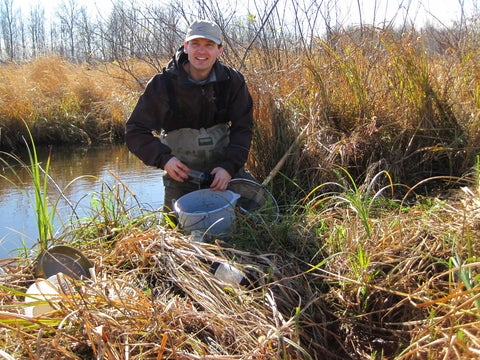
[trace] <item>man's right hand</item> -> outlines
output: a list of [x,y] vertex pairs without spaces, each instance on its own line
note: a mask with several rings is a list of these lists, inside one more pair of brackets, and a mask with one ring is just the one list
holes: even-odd
[[176,181],[181,182],[183,182],[188,178],[189,168],[183,163],[178,159],[175,157],[173,157],[165,164],[164,169],[170,177]]

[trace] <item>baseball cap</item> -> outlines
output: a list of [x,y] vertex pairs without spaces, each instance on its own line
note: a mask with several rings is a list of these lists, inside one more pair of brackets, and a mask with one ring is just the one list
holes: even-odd
[[185,41],[187,42],[194,39],[199,38],[205,38],[213,41],[219,45],[221,45],[223,40],[222,32],[218,25],[212,22],[205,20],[197,20],[192,23],[189,28],[186,35]]

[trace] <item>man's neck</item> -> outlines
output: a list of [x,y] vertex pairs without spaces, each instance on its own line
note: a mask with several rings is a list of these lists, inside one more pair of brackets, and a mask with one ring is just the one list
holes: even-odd
[[191,67],[189,62],[187,62],[183,65],[185,70],[193,80],[201,82],[207,80],[211,71],[211,68],[210,70],[200,71],[196,70]]

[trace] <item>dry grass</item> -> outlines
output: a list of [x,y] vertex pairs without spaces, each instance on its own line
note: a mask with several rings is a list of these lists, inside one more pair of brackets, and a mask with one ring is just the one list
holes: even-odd
[[[22,295],[12,296],[11,290],[3,289],[2,308],[0,315],[3,336],[2,347],[19,356],[34,358],[90,358],[104,354],[109,358],[125,358],[136,359],[161,358],[262,359],[284,357],[297,359],[299,352],[296,318],[286,317],[279,311],[273,282],[266,286],[249,290],[221,282],[208,271],[213,261],[226,261],[225,254],[259,263],[266,269],[271,265],[268,256],[260,257],[203,243],[193,243],[179,234],[156,226],[145,232],[133,232],[116,242],[115,246],[107,253],[93,249],[86,251],[89,257],[96,260],[95,280],[73,286],[63,295],[60,308],[55,312],[37,319],[32,319],[22,315]],[[31,280],[28,263],[25,268],[16,269],[21,275],[8,275],[10,289],[22,290]],[[16,348],[20,341],[23,346]]]
[[24,146],[21,136],[26,136],[26,130],[22,120],[26,122],[32,131],[38,146],[49,145],[68,145],[73,143],[77,145],[106,144],[123,141],[124,123],[138,95],[132,91],[137,85],[115,66],[110,64],[99,64],[95,65],[70,63],[60,57],[46,57],[36,59],[29,63],[17,64],[8,64],[0,66],[0,72],[2,97],[0,101],[0,126],[2,130],[0,141],[0,148],[10,150]]
[[[382,170],[388,171],[396,182],[412,186],[426,178],[438,175],[462,176],[471,169],[478,153],[479,126],[477,72],[478,65],[473,59],[478,58],[478,47],[467,47],[443,54],[429,52],[425,47],[423,37],[416,33],[398,35],[392,32],[372,30],[371,34],[358,38],[355,33],[344,34],[330,43],[319,41],[314,54],[293,59],[285,55],[288,67],[274,70],[261,68],[246,76],[253,90],[256,103],[256,117],[259,127],[252,164],[259,167],[259,173],[263,175],[266,169],[271,169],[301,131],[307,128],[307,136],[285,167],[282,172],[298,186],[290,186],[287,194],[296,193],[298,199],[303,191],[307,191],[324,182],[338,180],[333,168],[338,165],[345,167],[360,184]],[[284,189],[284,181],[279,177],[276,188]],[[474,37],[464,42],[475,41]]]
[[[162,226],[154,226],[146,230],[132,228],[112,241],[84,245],[83,251],[95,264],[95,276],[92,281],[73,284],[63,295],[58,310],[34,319],[23,315],[23,293],[32,280],[32,260],[21,259],[17,264],[5,264],[0,309],[1,348],[21,359],[57,358],[70,359],[104,358],[115,359],[347,359],[403,359],[434,358],[465,359],[477,357],[480,352],[478,311],[480,307],[477,257],[480,213],[479,195],[466,187],[446,199],[430,198],[412,207],[380,212],[370,217],[371,233],[369,237],[356,211],[350,207],[328,206],[321,212],[310,211],[293,221],[289,218],[265,228],[259,228],[230,243],[200,243]],[[228,261],[248,274],[255,275],[255,283],[248,288],[224,283],[211,274],[210,265],[217,261]]]

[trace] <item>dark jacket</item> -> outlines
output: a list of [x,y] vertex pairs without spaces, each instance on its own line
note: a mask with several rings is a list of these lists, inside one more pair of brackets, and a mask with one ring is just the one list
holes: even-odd
[[223,160],[217,165],[228,171],[232,176],[243,167],[247,159],[251,144],[253,123],[253,102],[242,74],[217,60],[214,65],[212,74],[205,84],[194,83],[188,76],[181,65],[189,60],[181,47],[176,53],[163,72],[154,76],[146,86],[126,124],[126,144],[130,151],[143,161],[146,165],[158,167],[163,169],[167,161],[174,156],[168,146],[161,143],[155,133],[166,132],[183,128],[208,128],[222,122],[230,124],[230,142],[225,152]]

